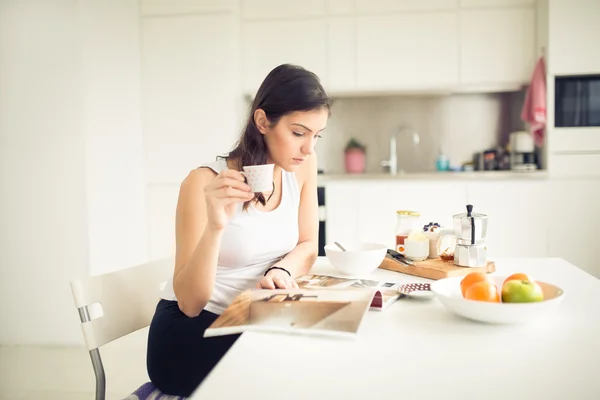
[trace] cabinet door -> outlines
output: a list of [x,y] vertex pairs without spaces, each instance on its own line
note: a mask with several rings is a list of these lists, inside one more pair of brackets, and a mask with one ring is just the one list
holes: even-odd
[[474,7],[472,8],[481,7],[505,7],[527,5],[531,5],[535,4],[536,0],[460,0],[460,7],[466,7],[464,8]]
[[397,221],[397,210],[412,210],[420,212],[419,227],[430,222],[437,222],[446,227],[452,227],[452,215],[462,212],[466,205],[466,185],[458,182],[442,182],[438,181],[422,182],[413,182],[386,180],[360,184],[359,211],[359,236],[361,241],[374,242],[384,244],[391,248],[395,248],[395,229]]
[[317,74],[323,83],[327,82],[327,40],[328,28],[327,21],[323,19],[310,20],[268,21],[245,22],[242,27],[243,47],[243,85],[245,94],[254,95],[262,82],[269,72],[278,65],[286,63],[297,64]]
[[357,66],[358,88],[366,90],[417,89],[458,84],[458,57],[457,18],[455,12],[430,12],[426,13],[408,13],[389,16],[357,17]]
[[214,161],[215,156],[228,151],[239,135],[241,121],[238,101],[241,84],[238,71],[236,29],[237,18],[233,15],[215,14],[211,15],[194,15],[144,19],[142,27],[142,102],[147,181],[155,183],[180,182],[190,170],[205,162]]
[[457,0],[375,0],[356,0],[357,13],[360,15],[379,14],[384,14],[412,11],[449,10],[457,8]]
[[167,1],[161,0],[141,0],[140,5],[140,10],[142,15],[177,15],[201,13],[211,13],[236,10],[238,5],[236,0],[171,0]]
[[597,229],[600,223],[600,179],[575,179],[573,180],[554,180],[549,183],[550,187],[549,191],[551,195],[547,199],[552,206],[548,215],[549,256],[560,257],[600,279],[600,263],[598,263],[598,250],[599,246]]
[[356,7],[355,0],[327,0],[327,11],[328,15],[354,15],[356,12]]
[[580,153],[549,153],[548,158],[549,172],[552,178],[560,178],[564,179],[571,178],[588,178],[593,177],[600,178],[600,152]]
[[296,0],[241,0],[241,4],[242,18],[246,20],[251,19],[259,19],[264,20],[268,19],[291,18],[302,18],[324,16],[327,10],[327,0],[305,0],[301,2]]
[[474,211],[488,215],[487,236],[486,241],[489,257],[508,257],[547,256],[547,228],[548,202],[547,181],[541,181],[521,181],[476,182],[468,185],[468,202],[474,206]]
[[461,83],[470,84],[525,83],[529,81],[535,64],[535,17],[533,8],[509,8],[507,9],[477,9],[461,10],[460,15],[460,41],[461,45],[460,58],[460,75]]
[[331,17],[328,23],[328,34],[329,47],[327,64],[328,66],[328,77],[325,89],[329,92],[342,92],[356,90],[356,19],[353,17],[341,17],[335,18]]
[[549,59],[548,68],[550,72],[555,75],[586,74],[597,74],[600,70],[600,52],[598,48],[598,40],[600,36],[600,1],[596,0],[551,0],[549,4]]
[[326,216],[326,243],[329,244],[337,241],[341,243],[345,242],[352,242],[360,240],[358,221],[358,210],[359,202],[356,184],[340,182],[336,183],[327,184],[325,188]]

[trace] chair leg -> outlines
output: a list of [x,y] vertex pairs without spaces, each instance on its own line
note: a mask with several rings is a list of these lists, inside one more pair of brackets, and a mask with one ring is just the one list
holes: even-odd
[[105,373],[99,351],[98,349],[94,349],[89,351],[92,363],[96,378],[96,393],[95,400],[105,400],[106,380]]

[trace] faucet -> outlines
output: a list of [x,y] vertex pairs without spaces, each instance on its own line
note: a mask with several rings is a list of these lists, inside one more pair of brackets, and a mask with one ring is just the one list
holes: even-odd
[[[390,152],[389,159],[381,162],[381,167],[388,167],[390,175],[397,175],[398,171],[397,152],[396,136],[392,135],[390,138]],[[406,126],[400,128],[399,133],[401,135],[407,133],[411,134],[411,140],[414,145],[418,145],[420,141],[420,137],[418,133],[411,128]],[[405,173],[401,168],[400,173]]]
[[388,160],[384,160],[381,162],[381,166],[384,167],[389,167],[389,171],[391,175],[396,175],[398,171],[397,170],[397,155],[396,142],[396,138],[395,136],[391,136],[390,141],[390,151],[389,158]]

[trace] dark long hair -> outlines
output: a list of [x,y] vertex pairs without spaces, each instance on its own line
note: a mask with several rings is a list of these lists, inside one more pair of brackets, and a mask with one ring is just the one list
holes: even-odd
[[[257,109],[263,109],[270,124],[275,125],[284,115],[298,111],[309,111],[319,109],[325,109],[329,112],[333,101],[327,95],[320,82],[319,78],[313,73],[299,66],[288,64],[284,64],[276,67],[268,74],[259,88],[250,108],[246,123],[236,147],[224,158],[235,160],[239,171],[245,166],[266,164],[267,160],[267,148],[264,138],[255,123],[254,114]],[[265,206],[266,202],[262,193],[256,193],[254,199]],[[245,202],[244,211],[249,206],[250,202]]]

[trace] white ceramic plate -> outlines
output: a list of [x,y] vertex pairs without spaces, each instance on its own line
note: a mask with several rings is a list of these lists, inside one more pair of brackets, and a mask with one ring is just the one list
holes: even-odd
[[[431,284],[431,290],[439,301],[449,310],[456,314],[469,319],[482,322],[498,324],[516,324],[529,322],[553,310],[563,299],[565,295],[562,289],[554,285],[540,281],[536,281],[541,287],[544,293],[544,301],[532,303],[497,303],[469,300],[463,298],[460,287],[460,283],[463,277],[452,277],[436,281]],[[507,276],[489,276],[500,290]]]

